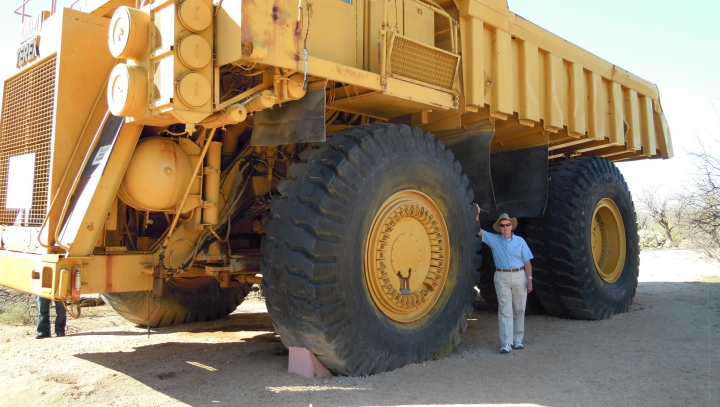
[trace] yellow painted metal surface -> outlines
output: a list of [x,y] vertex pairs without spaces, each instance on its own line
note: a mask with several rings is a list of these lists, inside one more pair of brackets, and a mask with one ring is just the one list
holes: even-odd
[[67,259],[54,255],[43,255],[8,252],[3,252],[0,264],[0,285],[10,287],[25,292],[49,298],[53,297],[60,298],[67,295],[66,291],[60,292],[60,271],[64,269],[72,272],[79,271],[81,283],[80,295],[110,292],[120,292],[148,290],[152,288],[152,277],[141,272],[143,264],[151,264],[156,260],[156,256],[145,254],[132,254],[121,256],[94,256],[87,258],[73,258]]
[[[85,215],[77,218],[81,221],[76,224],[76,229],[70,231],[73,237],[71,241],[63,242],[70,248],[69,255],[75,257],[89,256],[92,252],[96,241],[103,230],[103,226],[108,217],[108,213],[138,140],[142,127],[131,124],[125,124],[121,130],[112,152],[109,157],[106,169],[97,181],[97,186],[92,195],[87,197],[87,209],[80,212]],[[79,211],[84,207],[79,205],[75,208]],[[73,225],[72,221],[67,224]],[[80,202],[84,201],[81,197]]]
[[621,275],[625,264],[626,252],[626,242],[624,225],[621,214],[616,204],[610,198],[603,198],[597,204],[593,214],[591,228],[591,244],[593,256],[597,271],[601,278],[608,283],[614,283]]
[[413,190],[405,190],[397,193],[388,198],[375,215],[366,244],[365,276],[373,302],[383,314],[394,321],[405,323],[416,321],[433,309],[441,294],[447,280],[450,248],[447,227],[443,215],[433,200],[423,193]]
[[[215,25],[215,70],[233,63],[248,69],[264,67],[285,69],[321,78],[381,92],[397,102],[398,108],[387,109],[388,103],[374,104],[376,97],[369,98],[366,91],[346,97],[344,111],[384,118],[433,111],[439,108],[457,110],[457,117],[469,112],[486,111],[490,120],[507,120],[514,115],[524,126],[537,127],[552,134],[549,141],[552,158],[581,154],[607,156],[610,160],[647,157],[671,157],[672,147],[660,106],[657,88],[652,84],[546,31],[510,11],[505,0],[475,0],[441,1],[405,0],[401,2],[321,0],[317,2],[224,0],[211,18],[206,15],[208,0],[178,3],[158,0],[146,7],[157,28],[156,49],[149,55],[153,63],[139,63],[149,68],[158,93],[151,102],[152,117],[140,121],[147,124],[174,121],[195,123],[219,108],[218,95],[206,96],[208,92],[217,93],[217,79],[198,71],[208,82],[176,68],[199,57],[167,59],[178,51],[168,51],[170,40],[186,41],[177,29],[179,25],[192,32],[201,31],[183,23],[182,8],[194,9],[203,4],[203,28]],[[452,52],[456,45],[462,56],[457,70],[462,76],[462,84],[440,85],[428,74],[439,67],[441,53],[433,54],[433,49]],[[429,53],[420,49],[401,57],[407,67],[415,66],[418,74],[399,73],[392,55],[400,55],[394,40],[403,38],[428,46]],[[419,96],[413,87],[392,84],[391,77],[430,88],[447,89],[457,98],[450,105],[444,95]],[[424,126],[435,131],[452,130],[462,125],[463,120],[445,120],[441,125],[429,115]],[[455,28],[448,28],[440,21],[449,16],[455,20],[461,34],[457,42],[451,34]],[[208,110],[207,99],[215,100],[216,108]],[[192,74],[199,69],[190,62]],[[303,49],[308,46],[307,65]],[[282,103],[283,98],[277,95],[276,103]],[[177,16],[174,26],[170,14]]]
[[[2,132],[4,143],[22,143],[24,122],[38,147],[35,178],[42,202],[31,210],[29,226],[12,226],[16,213],[5,211],[0,216],[6,242],[0,254],[0,283],[45,296],[56,296],[75,267],[83,277],[82,293],[146,290],[153,285],[146,269],[159,261],[156,239],[137,234],[130,251],[119,243],[128,226],[117,209],[125,204],[140,211],[183,215],[183,224],[169,237],[166,267],[178,267],[192,254],[204,228],[217,222],[230,190],[218,184],[219,157],[224,160],[232,131],[236,140],[252,113],[303,98],[306,73],[310,88],[325,87],[327,129],[334,130],[377,120],[409,123],[431,132],[449,134],[458,129],[494,129],[491,154],[548,144],[550,160],[581,156],[602,156],[614,161],[673,156],[673,148],[656,86],[552,34],[509,11],[506,0],[315,0],[311,2],[288,0],[147,0],[82,0],[81,12],[64,9],[47,18],[37,36],[24,45],[26,60],[5,83]],[[144,126],[157,126],[157,132],[173,125],[174,130],[228,126],[221,147],[217,146],[194,177],[182,209],[174,198],[166,209],[136,205],[117,191]],[[96,193],[88,199],[86,212],[78,215],[71,239],[53,246],[64,203],[71,197],[82,162],[109,109],[126,118],[126,125]],[[421,304],[410,311],[389,298],[378,284],[372,297],[387,316],[398,321],[413,321],[429,310]],[[597,242],[615,247],[623,244],[602,222],[615,220],[612,203],[597,209]],[[200,152],[207,140],[166,133],[187,152],[193,169],[200,163]],[[614,279],[616,259],[599,248],[595,260],[606,282]],[[426,207],[437,218],[443,218],[419,192],[412,192],[387,205],[408,201]],[[252,178],[256,193],[267,193],[274,187],[271,174]],[[415,275],[408,281],[413,290],[425,284]],[[216,261],[222,257],[216,246],[209,257]],[[71,258],[41,256],[49,252],[58,252]],[[254,178],[270,179],[262,189]],[[343,113],[346,117],[340,125],[331,122]],[[415,226],[406,226],[409,235],[417,235]],[[279,157],[264,155],[269,163]]]
[[[672,156],[672,145],[661,109],[656,86],[550,33],[509,11],[505,0],[458,0],[463,58],[464,90],[468,104],[488,108],[491,116],[502,120],[515,113],[524,125],[531,126],[541,123],[544,129],[558,135],[551,139],[551,158],[562,157],[553,154],[553,150],[567,151],[572,139],[587,141],[603,140],[609,145],[622,146],[626,148],[604,151],[593,144],[591,150],[583,150],[583,143],[578,143],[574,154],[601,155],[613,160],[628,152],[622,158],[656,157],[668,158]],[[490,82],[490,89],[481,98],[478,84]],[[510,80],[504,75],[508,72],[516,72]],[[512,58],[506,57],[510,46]]]

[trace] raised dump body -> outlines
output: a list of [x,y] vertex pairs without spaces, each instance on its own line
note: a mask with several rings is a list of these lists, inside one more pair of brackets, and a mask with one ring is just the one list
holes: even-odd
[[638,263],[637,228],[632,199],[613,161],[672,157],[672,145],[655,86],[555,36],[510,12],[504,0],[445,1],[272,0],[86,0],[73,3],[77,9],[56,9],[54,0],[46,12],[24,15],[15,73],[5,80],[0,147],[0,284],[76,304],[82,294],[100,293],[125,319],[155,327],[223,317],[234,310],[253,284],[262,284],[273,322],[285,345],[310,348],[333,372],[354,375],[374,373],[441,355],[455,347],[466,326],[476,288],[492,302],[494,265],[489,254],[480,259],[471,210],[473,200],[488,211],[480,219],[487,223],[505,211],[521,219],[517,233],[525,235],[534,253],[535,287],[540,305],[555,316],[597,320],[627,310],[636,291]]

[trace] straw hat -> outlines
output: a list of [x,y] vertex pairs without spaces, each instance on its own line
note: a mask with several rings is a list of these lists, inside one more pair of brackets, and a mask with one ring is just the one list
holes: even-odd
[[506,213],[502,213],[494,224],[493,229],[497,232],[501,233],[499,226],[498,226],[501,220],[507,220],[511,221],[512,225],[512,230],[516,229],[518,223],[516,218],[510,218],[508,214]]

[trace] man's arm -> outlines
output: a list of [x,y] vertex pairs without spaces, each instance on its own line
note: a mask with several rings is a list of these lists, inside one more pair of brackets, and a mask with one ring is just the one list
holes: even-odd
[[524,266],[525,272],[527,276],[527,281],[526,285],[528,293],[532,291],[533,290],[532,281],[533,283],[532,271],[532,267],[530,262],[529,260],[524,262]]
[[[474,221],[479,221],[479,217],[481,210],[478,204],[473,204],[476,210],[476,214],[474,218]],[[482,237],[483,232],[481,227],[476,235],[478,237]]]

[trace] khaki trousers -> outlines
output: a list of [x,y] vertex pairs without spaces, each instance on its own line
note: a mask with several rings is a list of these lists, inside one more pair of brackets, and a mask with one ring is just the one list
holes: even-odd
[[498,312],[499,334],[500,340],[502,344],[522,343],[524,335],[524,317],[527,294],[527,277],[524,270],[514,272],[506,272],[496,271],[494,278],[494,282],[498,301]]

